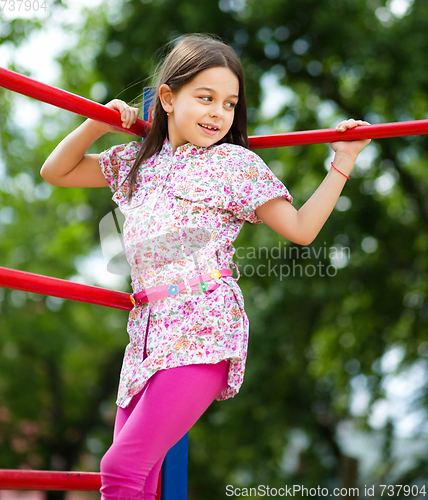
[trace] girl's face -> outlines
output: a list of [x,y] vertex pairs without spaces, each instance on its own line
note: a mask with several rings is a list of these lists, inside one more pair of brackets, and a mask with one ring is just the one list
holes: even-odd
[[212,67],[197,74],[193,79],[174,93],[167,85],[160,86],[160,97],[164,109],[168,114],[168,136],[174,152],[179,146],[189,143],[199,146],[207,147],[222,139],[228,132],[234,120],[235,108],[239,98],[239,79],[229,68],[221,67]]

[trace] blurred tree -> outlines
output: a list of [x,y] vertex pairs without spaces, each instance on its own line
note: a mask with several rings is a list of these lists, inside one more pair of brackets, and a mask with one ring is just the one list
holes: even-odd
[[[414,451],[410,467],[394,451],[406,436],[409,450],[414,440],[427,440],[426,383],[428,347],[427,260],[428,234],[427,179],[427,137],[420,136],[376,141],[361,155],[334,213],[314,243],[306,248],[290,245],[265,226],[245,226],[235,246],[251,329],[248,368],[241,393],[232,400],[214,404],[190,433],[189,498],[209,500],[224,496],[227,483],[237,486],[301,484],[305,487],[426,482],[427,453]],[[345,117],[365,118],[372,123],[426,118],[428,74],[424,62],[428,5],[421,0],[370,0],[366,2],[326,0],[207,1],[183,0],[144,1],[130,0],[121,4],[112,2],[88,12],[76,46],[60,58],[63,71],[60,87],[106,102],[116,96],[131,101],[139,95],[154,69],[153,55],[165,42],[184,32],[213,32],[233,45],[245,65],[251,134],[330,127]],[[98,459],[111,440],[110,416],[116,383],[107,365],[120,357],[124,343],[124,314],[78,304],[57,304],[26,294],[4,291],[0,322],[2,349],[0,396],[2,435],[0,466],[82,466],[90,451]],[[97,246],[97,221],[114,206],[106,199],[106,190],[49,189],[37,176],[40,166],[58,140],[80,120],[61,120],[62,112],[44,117],[33,146],[19,127],[13,124],[10,94],[3,92],[2,98],[1,155],[8,169],[0,188],[1,265],[62,277],[76,274],[76,257],[87,255]],[[332,154],[325,145],[258,151],[278,177],[291,189],[296,207],[301,206],[322,179]],[[390,400],[393,385],[404,384],[402,416],[395,407],[401,399]],[[131,139],[123,135],[100,139],[94,151]],[[378,466],[366,469],[367,454],[379,455]],[[356,445],[368,436],[367,447]],[[410,424],[418,416],[420,425]]]

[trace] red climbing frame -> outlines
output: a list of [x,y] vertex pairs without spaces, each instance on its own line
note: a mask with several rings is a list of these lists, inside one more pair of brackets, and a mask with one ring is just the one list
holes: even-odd
[[[130,129],[123,129],[120,124],[118,112],[105,106],[63,90],[37,81],[8,69],[0,68],[0,86],[86,117],[106,123],[123,132],[145,137],[150,129],[150,123],[139,119]],[[0,286],[15,289],[128,310],[132,309],[129,294],[99,288],[0,267]],[[375,139],[392,137],[428,134],[428,120],[411,121],[364,126],[341,133],[331,129],[297,132],[249,137],[251,149],[310,144],[328,143],[340,140]],[[0,488],[7,489],[79,490],[98,490],[100,486],[100,475],[95,473],[8,470],[0,470]],[[173,496],[176,500],[186,498],[185,485],[181,497]],[[166,491],[171,486],[165,481],[166,488],[162,482],[162,489]],[[159,487],[157,499],[161,498]],[[163,493],[161,499],[166,500]],[[178,473],[178,478],[184,475]]]
[[[130,129],[123,129],[119,123],[119,112],[92,101],[55,87],[41,83],[28,77],[0,67],[0,86],[86,117],[101,121],[127,133],[145,137],[150,127],[148,122],[139,119]],[[338,140],[375,139],[392,137],[428,134],[428,120],[415,120],[366,126],[362,126],[342,133],[338,132],[333,129],[327,129],[258,136],[253,136],[249,138],[251,149],[334,142]]]
[[[0,287],[47,295],[105,306],[128,310],[133,309],[129,294],[72,282],[66,280],[0,267]],[[0,489],[39,490],[59,490],[63,491],[90,490],[99,490],[101,484],[100,475],[96,473],[45,471],[0,469]],[[160,476],[157,500],[161,500],[161,478]]]

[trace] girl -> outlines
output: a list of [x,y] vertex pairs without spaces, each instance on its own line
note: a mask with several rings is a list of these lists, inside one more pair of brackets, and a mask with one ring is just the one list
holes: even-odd
[[[135,142],[114,147],[100,154],[85,154],[92,143],[106,132],[117,132],[112,127],[89,119],[63,140],[51,154],[42,167],[41,174],[49,183],[60,186],[91,187],[110,186],[114,199],[125,216],[124,233],[126,256],[130,265],[135,304],[128,321],[129,344],[126,349],[120,380],[113,443],[101,461],[102,499],[154,500],[160,467],[165,454],[194,424],[214,399],[223,400],[236,395],[243,381],[248,338],[248,321],[240,288],[232,274],[234,248],[232,244],[245,222],[267,224],[284,238],[304,246],[311,243],[331,213],[359,153],[370,141],[337,142],[330,145],[336,154],[331,169],[318,189],[299,211],[292,206],[290,193],[258,156],[248,150],[243,69],[233,50],[218,40],[207,36],[193,35],[180,38],[165,60],[159,72],[152,130],[143,143]],[[114,99],[108,106],[119,111],[123,126],[128,129],[137,119],[139,110]],[[341,132],[368,123],[351,119],[340,123],[336,129]]]

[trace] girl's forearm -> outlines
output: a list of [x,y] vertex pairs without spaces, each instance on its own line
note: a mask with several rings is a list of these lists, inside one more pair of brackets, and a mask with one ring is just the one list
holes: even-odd
[[[256,209],[257,216],[275,231],[286,239],[301,245],[309,245],[316,237],[333,210],[353,167],[358,154],[369,144],[370,140],[363,140],[359,141],[338,141],[331,144],[332,149],[336,152],[333,162],[335,168],[331,168],[321,184],[315,192],[298,211],[282,197],[278,197],[263,204]],[[369,125],[366,121],[349,119],[339,123],[335,130],[343,132],[358,125]]]
[[94,120],[88,119],[60,142],[46,160],[42,167],[41,172],[42,177],[49,182],[55,184],[57,180],[65,176],[69,173],[81,162],[90,146],[103,135],[109,131],[108,126]]
[[305,204],[299,209],[296,215],[297,219],[297,226],[301,232],[300,239],[308,244],[313,241],[327,220],[334,208],[347,180],[345,176],[349,176],[355,161],[353,157],[346,155],[337,154],[333,162],[334,166],[341,172],[339,172],[332,167],[318,188]]

